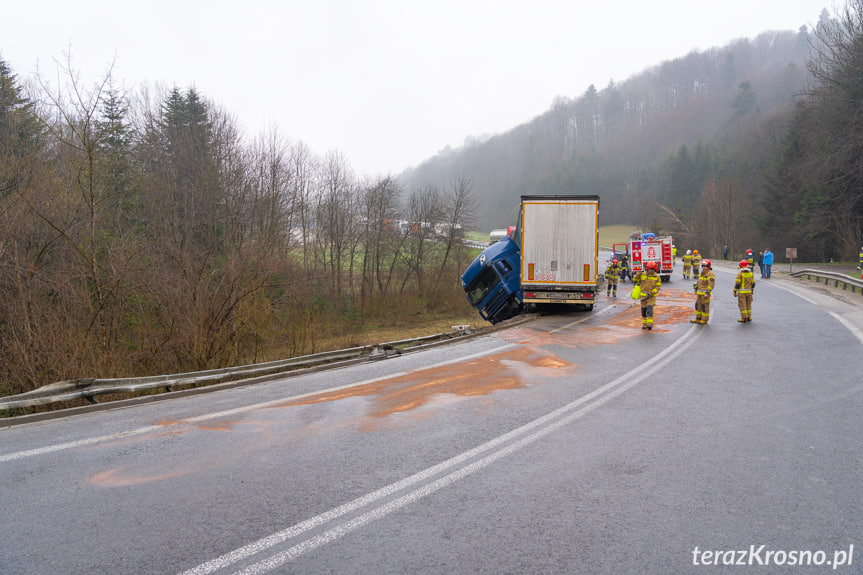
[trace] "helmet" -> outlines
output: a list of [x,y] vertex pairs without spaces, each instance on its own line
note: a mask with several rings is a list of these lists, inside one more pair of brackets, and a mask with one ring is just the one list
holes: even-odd
[[614,264],[618,264],[619,262],[616,258],[612,260],[613,265]]
[[650,261],[645,264],[646,269],[651,270],[656,270],[657,268],[657,263],[654,261]]
[[711,268],[712,266],[711,262],[709,259],[705,259],[701,261],[702,267],[706,267]]
[[691,250],[687,250],[686,253],[688,255],[692,254],[692,251]]
[[697,255],[699,253],[697,249],[692,252]]
[[746,254],[752,254],[753,252],[751,248],[749,249],[747,249]]
[[739,267],[742,268],[747,268],[748,266],[748,261],[746,260],[741,260],[739,263]]

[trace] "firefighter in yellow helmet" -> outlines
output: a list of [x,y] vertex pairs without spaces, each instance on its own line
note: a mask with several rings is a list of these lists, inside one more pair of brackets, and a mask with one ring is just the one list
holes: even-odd
[[614,258],[612,262],[606,269],[604,274],[607,281],[607,298],[613,295],[616,299],[617,293],[618,280],[621,272],[621,268],[618,259]]
[[747,259],[739,261],[739,269],[735,281],[733,293],[737,298],[741,317],[738,322],[751,322],[751,311],[755,285],[754,273],[749,267]]
[[701,261],[702,258],[698,250],[694,250],[692,257],[692,267],[693,279],[697,280],[699,276],[699,273]]
[[661,280],[658,273],[658,266],[655,261],[645,262],[645,269],[633,279],[634,283],[638,284],[641,292],[640,300],[641,304],[642,329],[652,330],[654,322],[654,307],[656,303],[656,296],[659,292],[661,288]]
[[683,268],[683,279],[688,279],[690,278],[692,263],[692,250],[687,250],[682,258]]
[[691,320],[691,323],[707,324],[709,319],[709,310],[711,293],[715,285],[715,278],[711,263],[709,259],[705,259],[701,261],[701,272],[695,285],[696,297],[695,309],[696,313],[695,319]]

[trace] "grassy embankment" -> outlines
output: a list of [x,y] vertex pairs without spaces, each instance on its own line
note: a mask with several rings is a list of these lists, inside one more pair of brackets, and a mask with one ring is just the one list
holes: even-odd
[[601,226],[599,230],[599,246],[605,248],[611,248],[614,243],[625,243],[629,238],[631,233],[639,228],[637,226],[627,225],[621,225]]

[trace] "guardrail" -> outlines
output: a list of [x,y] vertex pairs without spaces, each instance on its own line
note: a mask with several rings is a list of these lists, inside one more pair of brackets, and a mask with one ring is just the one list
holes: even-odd
[[809,279],[814,278],[817,284],[822,278],[827,286],[832,280],[837,288],[841,282],[843,285],[843,290],[847,290],[850,286],[852,291],[856,293],[858,288],[863,295],[863,281],[843,274],[820,270],[808,269],[805,269],[789,274],[795,277],[800,277],[805,276]]
[[476,241],[472,240],[463,240],[462,243],[465,247],[476,249],[484,249],[492,245],[488,242]]
[[415,351],[471,334],[470,325],[454,325],[451,332],[373,345],[326,352],[257,364],[196,372],[142,377],[102,379],[86,378],[56,382],[22,394],[0,398],[0,412],[15,409],[40,406],[61,402],[83,399],[92,404],[98,403],[97,396],[108,394],[132,394],[137,392],[162,389],[171,392],[180,387],[194,387],[282,373],[300,369],[322,366],[341,366],[355,363],[382,359],[408,351]]

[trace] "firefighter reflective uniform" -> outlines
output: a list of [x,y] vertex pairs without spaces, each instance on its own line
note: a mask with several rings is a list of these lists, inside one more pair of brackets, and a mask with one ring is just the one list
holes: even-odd
[[863,246],[861,246],[859,256],[857,269],[859,270],[863,270]]
[[748,262],[744,260],[739,263],[739,270],[736,276],[733,293],[737,298],[741,317],[737,322],[747,322],[751,321],[751,311],[755,284],[754,273],[748,266]]
[[701,260],[701,256],[698,251],[694,249],[692,259],[692,279],[698,279],[699,275],[700,266]]
[[711,267],[710,260],[705,259],[702,263],[702,268],[696,284],[696,299],[695,308],[696,314],[695,319],[691,320],[691,323],[707,324],[709,317],[710,297],[715,284],[715,277]]
[[754,269],[755,259],[754,253],[752,249],[748,249],[745,255],[745,259],[747,262],[750,270]]
[[683,279],[688,279],[690,278],[692,262],[693,258],[691,250],[687,250],[685,256],[684,254],[682,258],[683,268]]
[[617,293],[618,280],[621,270],[618,260],[614,259],[611,265],[608,266],[605,271],[605,277],[607,281],[607,297],[613,295],[613,297],[617,297]]
[[646,265],[650,268],[638,274],[634,279],[634,283],[639,285],[641,292],[640,300],[641,304],[642,325],[642,329],[652,330],[654,322],[654,307],[656,303],[656,296],[659,292],[661,288],[661,280],[656,270],[656,262],[648,262]]

